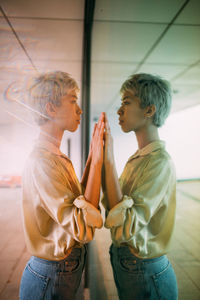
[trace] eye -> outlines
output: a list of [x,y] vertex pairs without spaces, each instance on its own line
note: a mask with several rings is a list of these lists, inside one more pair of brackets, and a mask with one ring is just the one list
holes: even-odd
[[128,101],[123,101],[122,105],[129,105],[131,103]]

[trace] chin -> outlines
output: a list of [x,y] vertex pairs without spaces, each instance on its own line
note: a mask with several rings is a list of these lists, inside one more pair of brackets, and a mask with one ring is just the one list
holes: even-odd
[[70,132],[74,132],[78,129],[76,128],[69,128],[71,129],[67,128],[69,129],[64,129]]
[[125,133],[127,133],[131,132],[131,130],[127,130],[123,129],[124,134]]
[[69,132],[74,132],[78,129],[78,125],[77,125],[71,128],[67,130],[71,131]]
[[78,128],[74,128],[76,129],[71,130],[71,132],[75,132]]
[[121,130],[126,133],[131,132],[129,131],[132,131],[127,128],[125,128],[121,126]]

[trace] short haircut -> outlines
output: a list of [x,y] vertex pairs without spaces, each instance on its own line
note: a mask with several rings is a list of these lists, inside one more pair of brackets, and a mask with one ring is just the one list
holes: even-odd
[[34,119],[38,125],[42,125],[47,122],[49,118],[46,112],[46,108],[45,107],[47,103],[52,103],[57,106],[61,106],[61,98],[66,95],[68,91],[73,90],[79,91],[78,85],[74,79],[67,73],[59,71],[44,73],[42,73],[30,79],[27,85],[27,100],[29,104],[32,108],[34,112]]
[[134,92],[136,96],[140,99],[141,103],[139,107],[144,108],[148,106],[155,105],[156,111],[153,117],[153,124],[158,127],[161,127],[164,123],[165,120],[168,116],[170,112],[172,99],[172,93],[170,83],[159,76],[144,73],[135,74],[130,76],[122,85],[120,92],[122,94],[127,91]]

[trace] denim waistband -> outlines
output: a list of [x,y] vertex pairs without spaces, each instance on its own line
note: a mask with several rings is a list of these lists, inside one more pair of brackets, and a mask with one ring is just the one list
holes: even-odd
[[70,269],[69,268],[69,267],[73,261],[73,263],[77,263],[77,266],[81,266],[84,262],[85,261],[86,247],[84,244],[83,247],[79,248],[72,248],[72,250],[70,254],[64,259],[58,260],[60,261],[55,261],[43,259],[35,256],[32,256],[29,260],[27,264],[27,267],[31,268],[33,271],[44,276],[52,277],[53,276],[58,272],[64,272]]
[[123,246],[117,247],[113,245],[111,245],[111,251],[115,252],[116,251],[119,256],[122,256],[127,255],[127,256],[131,255],[137,263],[150,263],[157,262],[161,260],[163,260],[167,258],[166,255],[158,256],[160,257],[150,258],[140,258],[134,255],[132,251],[130,250],[129,246],[125,245]]
[[84,246],[80,248],[73,248],[68,256],[63,259],[55,261],[54,260],[50,260],[44,259],[34,256],[31,257],[31,260],[34,262],[40,263],[46,265],[60,265],[66,261],[69,257],[69,256],[73,256],[75,257],[80,256],[80,255],[85,253],[85,246]]

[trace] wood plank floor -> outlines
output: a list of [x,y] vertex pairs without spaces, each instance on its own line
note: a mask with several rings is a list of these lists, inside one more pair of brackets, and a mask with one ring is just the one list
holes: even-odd
[[[176,227],[171,251],[169,257],[174,267],[177,277],[179,289],[179,300],[200,300],[200,233],[200,181],[194,181],[192,182],[182,182],[177,184],[177,216]],[[29,257],[25,247],[22,227],[20,205],[21,189],[0,189],[0,232],[1,236],[0,243],[0,300],[17,300],[18,296],[20,279],[25,265]],[[115,286],[113,280],[108,253],[110,242],[111,244],[109,230],[104,229],[96,231],[95,240],[91,243],[96,252],[96,256],[98,260],[93,270],[98,272],[101,269],[100,273],[102,277],[97,279],[102,281],[106,295],[106,299],[101,299],[97,296],[94,296],[94,291],[90,290],[90,300],[118,300]]]

